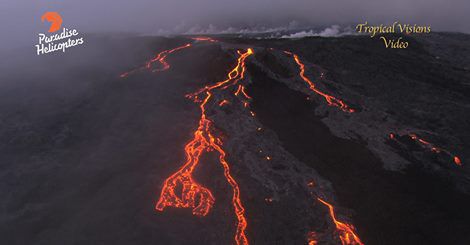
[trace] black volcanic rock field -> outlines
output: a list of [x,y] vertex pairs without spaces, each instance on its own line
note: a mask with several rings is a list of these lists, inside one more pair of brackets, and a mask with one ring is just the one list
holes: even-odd
[[[406,36],[410,43],[409,48],[402,50],[386,49],[381,41],[363,36],[348,36],[335,38],[259,39],[226,35],[195,39],[185,36],[171,38],[118,35],[88,35],[84,46],[48,56],[37,56],[30,50],[18,50],[0,62],[0,192],[2,198],[0,213],[0,244],[22,245],[105,244],[233,244],[244,240],[236,236],[241,229],[250,244],[394,244],[470,244],[470,150],[470,36],[456,33],[433,33],[425,36]],[[181,207],[177,208],[168,203],[161,212],[154,207],[162,197],[165,181],[197,154],[198,161],[185,188],[181,179],[174,190]],[[197,192],[202,187],[207,188],[215,200],[205,215],[193,214],[193,208],[208,199]],[[234,212],[234,194],[237,187],[243,213]],[[188,153],[187,143],[198,139],[202,150]],[[315,85],[313,89],[301,75],[299,62],[305,66],[304,76]],[[197,194],[182,198],[186,187]],[[246,219],[246,229],[240,228],[240,216]],[[353,109],[352,113],[341,108],[341,102]],[[200,128],[205,119],[210,121],[208,128]],[[225,80],[223,86],[211,88],[216,83]],[[239,62],[237,73],[230,73]],[[328,95],[337,99],[328,102]],[[185,48],[169,51],[187,44]],[[229,170],[222,164],[228,162]]]

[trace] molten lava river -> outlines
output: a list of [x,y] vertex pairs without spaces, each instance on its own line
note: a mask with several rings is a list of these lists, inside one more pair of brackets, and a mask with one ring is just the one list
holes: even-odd
[[[201,217],[206,216],[211,210],[217,201],[210,186],[203,186],[193,175],[196,168],[205,164],[201,159],[202,155],[208,152],[215,152],[218,156],[218,162],[223,169],[223,174],[227,183],[231,188],[231,208],[235,215],[233,241],[239,245],[250,244],[250,236],[246,234],[250,227],[250,218],[245,214],[244,195],[236,178],[231,171],[231,164],[227,159],[228,152],[224,146],[224,142],[213,120],[208,112],[214,105],[219,108],[231,106],[238,102],[245,109],[246,115],[255,118],[255,113],[249,109],[252,98],[247,91],[249,80],[247,64],[255,55],[256,47],[244,47],[239,49],[232,49],[235,59],[232,69],[228,71],[224,80],[208,84],[192,93],[187,94],[186,97],[194,102],[199,108],[199,121],[191,139],[184,145],[185,160],[176,172],[166,178],[162,185],[159,197],[155,207],[156,211],[163,212],[168,208],[184,208],[191,209],[194,216]],[[356,113],[356,109],[352,108],[343,100],[319,88],[306,73],[307,66],[297,54],[287,51],[277,51],[273,49],[268,49],[277,54],[286,56],[290,61],[298,80],[303,82],[304,88],[308,89],[311,97],[336,109],[341,113],[350,114]],[[337,216],[348,217],[344,215],[338,215],[331,199],[331,195],[324,195],[319,191],[315,191],[311,202],[329,218],[325,222],[331,225],[336,242],[344,245],[351,244],[363,244],[354,226],[350,223]],[[186,44],[162,51],[146,62],[142,66],[121,74],[120,78],[125,79],[137,72],[142,72],[147,70],[151,72],[163,72],[171,68],[171,64],[166,60],[169,56],[186,50],[198,45],[221,45],[219,41],[208,37],[196,37]],[[461,159],[445,150],[437,147],[413,134],[409,134],[410,138],[425,148],[433,152],[446,152],[457,165],[462,165]],[[312,244],[321,244],[318,233],[310,230],[305,236],[305,243]],[[396,141],[396,134],[390,134],[389,138]],[[316,183],[310,182],[307,187],[315,187]],[[271,161],[271,156],[266,156],[264,160]],[[272,202],[273,198],[266,198],[266,202]],[[310,227],[306,229],[315,229],[315,227]],[[256,130],[261,131],[261,126]]]

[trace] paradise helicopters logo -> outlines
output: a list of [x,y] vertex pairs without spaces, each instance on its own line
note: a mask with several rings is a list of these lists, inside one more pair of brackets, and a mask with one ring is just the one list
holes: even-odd
[[[63,20],[59,13],[55,12],[46,12],[41,18],[42,22],[46,21],[50,23],[49,34],[41,33],[38,34],[38,42],[35,46],[37,50],[37,55],[46,54],[58,51],[64,52],[69,48],[80,45],[84,44],[84,38],[79,36],[79,32],[75,29],[61,28]],[[61,30],[61,32],[57,31]]]

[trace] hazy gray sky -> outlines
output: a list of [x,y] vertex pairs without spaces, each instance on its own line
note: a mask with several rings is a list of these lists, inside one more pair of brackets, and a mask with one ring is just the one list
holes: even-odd
[[210,23],[216,26],[226,27],[230,26],[243,27],[250,25],[280,26],[285,25],[294,20],[300,23],[307,23],[313,25],[326,25],[348,23],[357,23],[367,20],[371,22],[396,21],[431,25],[433,30],[442,30],[470,32],[470,0],[464,0],[304,0],[178,0],[77,0],[73,1],[19,0],[0,0],[0,15],[2,40],[22,40],[31,38],[35,39],[38,32],[44,32],[47,28],[46,24],[40,22],[40,16],[47,11],[58,11],[62,16],[64,21],[63,26],[76,28],[80,31],[133,31],[149,33],[155,33],[160,29],[183,31],[195,25],[206,26]]

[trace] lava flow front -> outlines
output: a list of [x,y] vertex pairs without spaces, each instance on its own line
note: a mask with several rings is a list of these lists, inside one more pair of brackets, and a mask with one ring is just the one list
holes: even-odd
[[[206,115],[206,105],[212,101],[214,89],[226,89],[235,85],[239,81],[244,78],[245,68],[245,59],[254,53],[252,49],[248,49],[245,53],[238,52],[239,56],[237,64],[227,75],[227,79],[205,87],[187,96],[196,102],[200,102],[200,107],[201,113],[198,127],[194,134],[193,139],[185,145],[186,162],[178,171],[165,180],[160,197],[156,205],[156,210],[163,211],[165,207],[188,208],[192,208],[193,215],[202,216],[207,215],[214,203],[215,199],[211,191],[198,183],[194,180],[192,175],[194,170],[200,162],[199,161],[202,154],[207,151],[211,151],[215,150],[219,155],[219,161],[224,170],[224,176],[231,187],[233,191],[232,198],[232,202],[237,220],[235,238],[236,244],[248,244],[248,240],[245,233],[247,222],[244,213],[245,211],[240,198],[240,190],[238,184],[231,174],[229,165],[225,158],[227,154],[222,147],[223,143],[220,137],[216,136],[212,131],[213,123]],[[228,102],[222,101],[215,102],[220,106]],[[197,98],[202,95],[205,97],[202,101]]]
[[350,113],[355,112],[354,109],[350,108],[346,103],[339,99],[331,95],[329,95],[323,92],[316,88],[315,84],[307,77],[305,75],[305,66],[300,59],[299,56],[293,53],[288,51],[284,51],[284,53],[289,55],[293,57],[296,63],[299,67],[299,74],[302,79],[303,80],[307,83],[310,89],[311,90],[325,99],[330,106],[335,106],[341,109],[342,111]]
[[317,198],[317,200],[328,207],[330,215],[334,223],[339,234],[339,237],[343,245],[363,245],[363,244],[360,239],[354,231],[354,227],[350,224],[344,223],[337,220],[336,217],[333,206],[327,202],[320,198]]
[[[428,149],[432,152],[437,154],[442,152],[446,154],[452,158],[452,160],[456,165],[461,166],[463,164],[461,160],[458,156],[454,155],[450,152],[449,151],[442,148],[435,146],[431,143],[419,137],[415,134],[411,133],[411,134],[406,135],[414,141],[418,143],[423,147],[426,149]],[[389,137],[392,140],[396,140],[396,135],[390,132]]]
[[307,236],[308,245],[318,245],[317,236],[318,235],[314,232],[309,232]]

